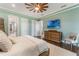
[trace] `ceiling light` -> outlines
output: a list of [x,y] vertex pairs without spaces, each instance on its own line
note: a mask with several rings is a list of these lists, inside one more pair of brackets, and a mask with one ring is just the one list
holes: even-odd
[[38,7],[34,7],[36,8],[34,9],[38,11],[40,9]]
[[37,12],[37,13],[46,11],[48,7],[48,3],[25,3],[27,9],[29,9],[29,11]]
[[12,7],[16,7],[16,5],[14,4],[12,4]]

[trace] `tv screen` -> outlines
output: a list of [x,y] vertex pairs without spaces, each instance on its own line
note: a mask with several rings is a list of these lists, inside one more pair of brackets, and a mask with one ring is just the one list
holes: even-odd
[[49,20],[47,26],[49,28],[60,28],[60,19],[57,19],[53,20]]

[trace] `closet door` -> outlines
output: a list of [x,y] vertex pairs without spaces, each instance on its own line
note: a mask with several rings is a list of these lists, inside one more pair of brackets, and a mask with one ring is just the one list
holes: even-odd
[[21,21],[21,36],[28,35],[29,35],[29,20],[27,19],[22,18]]

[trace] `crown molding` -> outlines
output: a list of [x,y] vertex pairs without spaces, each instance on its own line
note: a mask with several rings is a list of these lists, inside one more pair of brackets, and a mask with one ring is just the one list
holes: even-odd
[[64,9],[54,12],[52,12],[41,17],[39,17],[39,18],[26,15],[20,12],[17,12],[13,10],[1,7],[0,6],[0,10],[11,13],[20,15],[24,17],[28,17],[27,18],[35,20],[40,19],[45,19],[53,15],[54,15],[64,12],[74,9],[79,7],[79,4],[77,4],[75,5]]
[[0,10],[6,12],[18,15],[22,16],[26,18],[26,17],[30,19],[37,19],[35,17],[29,16],[19,12],[17,12],[13,10],[2,7],[0,7]]
[[52,12],[48,14],[41,17],[39,18],[41,19],[45,19],[54,15],[56,15],[60,13],[68,11],[79,7],[79,4],[76,4],[76,5],[63,9],[52,13]]

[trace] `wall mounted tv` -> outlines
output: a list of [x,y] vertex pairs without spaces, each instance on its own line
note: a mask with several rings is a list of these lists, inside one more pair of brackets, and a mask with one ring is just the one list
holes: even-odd
[[48,20],[47,25],[48,28],[52,28],[56,29],[60,28],[60,19],[57,19],[53,20]]

